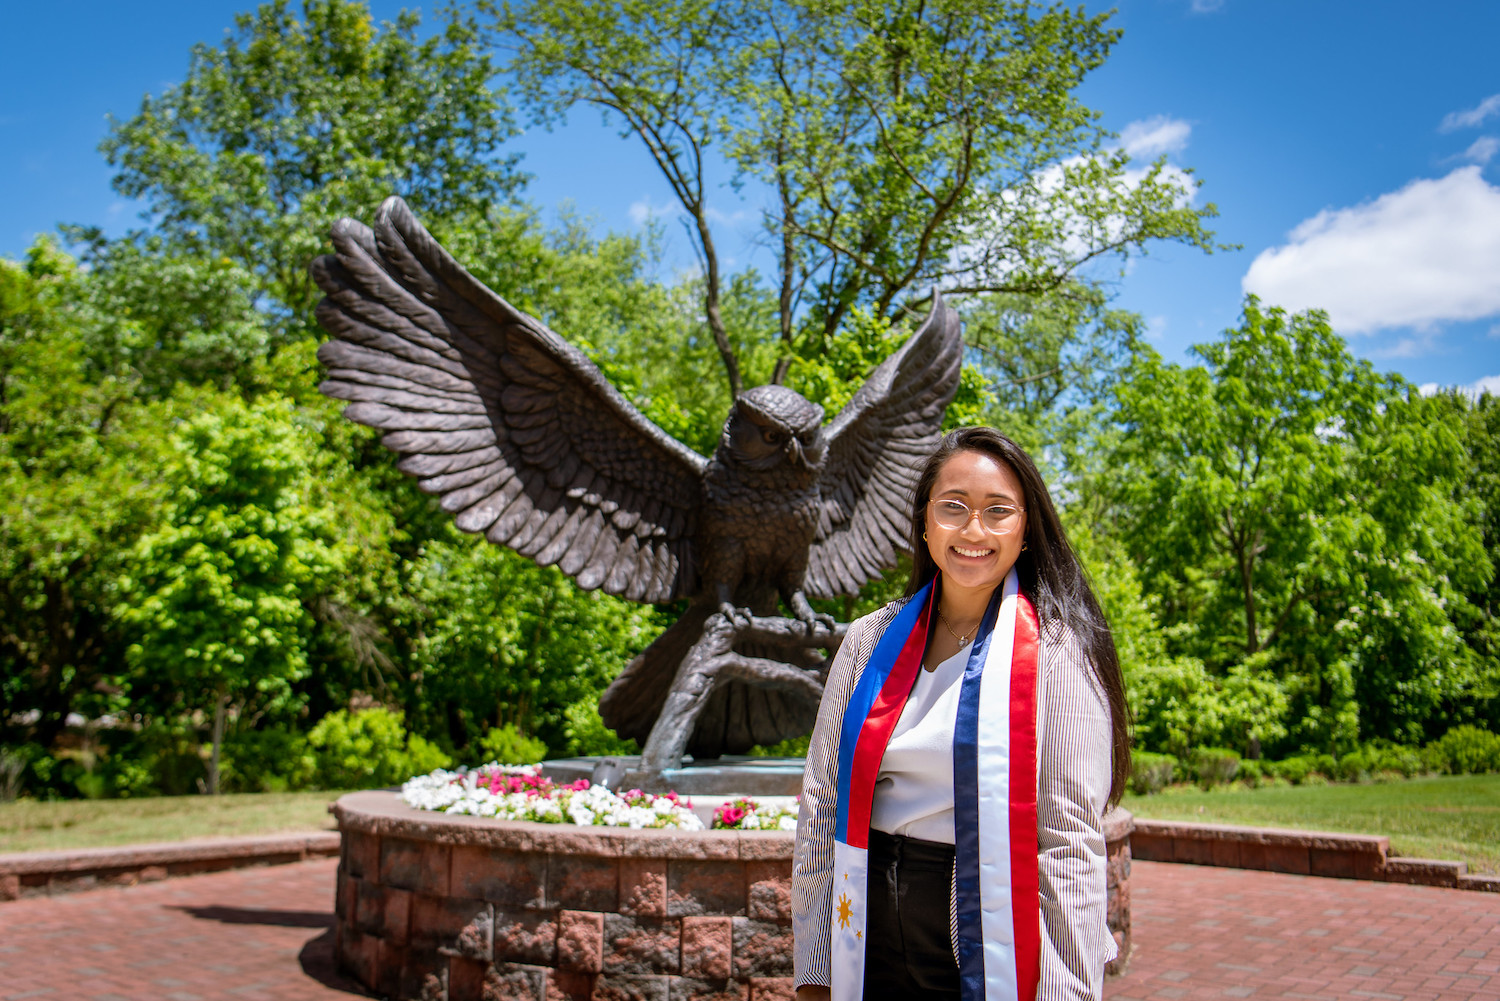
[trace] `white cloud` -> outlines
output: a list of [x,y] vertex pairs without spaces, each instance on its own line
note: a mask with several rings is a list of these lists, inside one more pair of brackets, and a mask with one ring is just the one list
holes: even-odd
[[1225,0],[1191,0],[1191,10],[1195,13],[1209,13],[1214,12],[1220,9],[1224,6]]
[[640,226],[653,218],[671,214],[679,208],[675,203],[665,201],[657,203],[648,196],[637,199],[631,203],[627,210],[627,215],[633,225]]
[[1500,93],[1486,98],[1475,107],[1464,111],[1452,112],[1445,116],[1440,126],[1440,130],[1446,132],[1464,128],[1478,127],[1490,118],[1500,114]]
[[1157,116],[1129,123],[1122,131],[1120,138],[1122,148],[1133,158],[1148,159],[1162,154],[1179,152],[1187,146],[1191,133],[1191,123],[1163,115]]
[[1483,377],[1470,384],[1449,387],[1433,382],[1421,384],[1418,388],[1421,395],[1426,396],[1431,396],[1448,389],[1452,389],[1475,400],[1485,393],[1500,397],[1500,374]]
[[1168,324],[1168,318],[1163,315],[1153,315],[1147,319],[1145,333],[1146,340],[1159,342],[1164,339]]
[[1500,138],[1493,136],[1483,136],[1478,139],[1466,150],[1461,154],[1461,158],[1483,165],[1488,163],[1500,149]]
[[1346,335],[1406,326],[1425,327],[1444,321],[1472,320],[1500,314],[1500,189],[1487,184],[1477,166],[1467,166],[1436,180],[1420,179],[1370,202],[1349,208],[1323,211],[1292,229],[1287,244],[1261,252],[1242,279],[1242,288],[1273,304],[1295,310],[1326,308],[1336,329]]

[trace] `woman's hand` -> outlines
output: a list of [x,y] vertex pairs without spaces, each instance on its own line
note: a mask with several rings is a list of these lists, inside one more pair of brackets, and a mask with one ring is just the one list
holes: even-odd
[[794,1001],[831,1001],[831,989],[825,986],[811,985],[805,985],[797,989]]

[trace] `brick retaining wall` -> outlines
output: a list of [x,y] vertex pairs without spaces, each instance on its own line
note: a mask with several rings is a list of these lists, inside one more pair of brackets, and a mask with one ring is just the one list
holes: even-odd
[[176,842],[66,851],[0,854],[0,902],[115,885],[131,885],[177,876],[251,866],[283,863],[339,854],[341,837],[335,831]]
[[[791,832],[631,830],[508,822],[410,810],[391,792],[346,794],[334,807],[344,839],[337,894],[336,954],[343,968],[365,986],[393,998],[439,1001],[638,998],[664,1001],[694,998],[748,1001],[793,997],[790,874],[793,840]],[[1111,925],[1125,957],[1129,953],[1129,813],[1111,822]]]
[[1134,857],[1142,860],[1223,866],[1311,875],[1385,881],[1500,892],[1500,877],[1468,873],[1465,862],[1391,856],[1388,837],[1136,819],[1131,847]]

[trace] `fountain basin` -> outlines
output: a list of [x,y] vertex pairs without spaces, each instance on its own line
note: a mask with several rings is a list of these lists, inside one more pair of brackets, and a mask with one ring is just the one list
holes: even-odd
[[[613,999],[789,999],[793,996],[790,884],[792,832],[639,830],[497,820],[414,810],[389,790],[346,794],[333,807],[342,839],[337,895],[336,954],[340,966],[364,986],[387,997],[423,1001]],[[1110,922],[1124,960],[1129,950],[1129,814],[1117,810],[1105,821],[1110,853]]]

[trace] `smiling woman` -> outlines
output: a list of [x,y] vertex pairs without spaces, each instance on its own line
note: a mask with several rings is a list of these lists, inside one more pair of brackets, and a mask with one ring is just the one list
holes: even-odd
[[852,624],[829,676],[808,754],[792,877],[798,999],[908,997],[1082,999],[1101,997],[1103,969],[1116,950],[1106,925],[1106,876],[1102,813],[1122,793],[1129,755],[1122,681],[1111,633],[1064,534],[1045,484],[1029,455],[994,429],[979,427],[950,432],[926,463],[910,509],[913,570],[906,597]]

